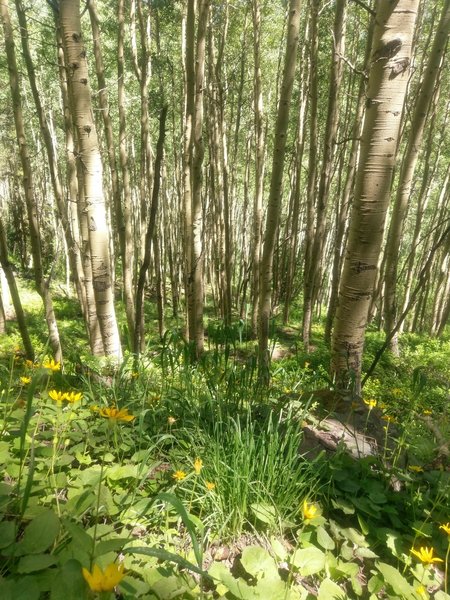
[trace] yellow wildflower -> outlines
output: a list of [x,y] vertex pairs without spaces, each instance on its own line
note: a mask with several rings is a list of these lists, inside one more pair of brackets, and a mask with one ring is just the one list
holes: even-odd
[[173,474],[172,477],[177,481],[181,481],[186,477],[186,473],[184,471],[180,470],[176,470]]
[[59,406],[62,404],[63,400],[66,400],[66,393],[64,392],[58,391],[55,389],[48,391],[49,396],[52,400],[56,401]]
[[400,397],[402,394],[402,390],[399,388],[393,388],[392,390],[392,394],[396,397]]
[[437,557],[433,557],[434,548],[422,547],[418,551],[412,548],[411,548],[410,552],[419,558],[423,563],[427,564],[431,564],[435,562],[443,562],[443,560]]
[[28,359],[24,361],[26,362],[25,363],[26,367],[31,368],[33,368],[35,366],[33,361]]
[[423,411],[423,415],[426,416],[432,415],[432,411],[427,409]]
[[203,462],[200,458],[196,458],[194,462],[194,469],[196,474],[199,475],[201,470],[203,466]]
[[92,573],[85,568],[82,568],[83,576],[92,592],[112,591],[124,577],[124,569],[123,565],[118,565],[114,563],[111,563],[102,571],[96,563],[93,568]]
[[167,421],[170,426],[174,424],[176,421],[176,420],[173,416],[169,416],[167,420]]
[[383,414],[382,419],[389,423],[395,423],[396,421],[394,417],[390,415],[384,415]]
[[450,536],[450,522],[445,524],[444,524],[439,527],[439,529],[441,529]]
[[21,375],[20,380],[23,385],[26,385],[30,383],[31,382],[31,378],[30,377],[22,376]]
[[364,402],[368,407],[369,405],[369,410],[371,410],[377,406],[377,401],[373,399],[365,400],[364,398]]
[[72,391],[67,393],[66,392],[66,396],[65,400],[66,400],[70,403],[75,403],[81,400],[82,396],[82,392],[76,392]]
[[427,591],[424,585],[419,585],[416,589],[416,593],[418,593],[421,597],[425,598],[429,597],[427,595]]
[[139,377],[139,372],[133,371],[131,374],[131,378],[135,379]]
[[212,482],[207,481],[206,480],[205,485],[208,491],[211,491],[215,489],[216,485],[216,484]]
[[102,408],[98,411],[101,416],[107,418],[111,421],[123,421],[128,422],[134,420],[135,416],[128,413],[128,408],[119,409],[116,407],[105,407],[107,408]]
[[57,362],[56,363],[54,359],[45,359],[42,364],[42,367],[50,370],[53,372],[60,371],[61,369],[61,365],[59,361]]
[[303,504],[303,510],[302,508],[303,516],[304,520],[309,520],[314,518],[319,515],[318,514],[318,509],[316,505],[312,504],[310,504],[305,500]]
[[421,466],[417,465],[409,465],[408,468],[411,471],[417,473],[423,472],[424,470]]

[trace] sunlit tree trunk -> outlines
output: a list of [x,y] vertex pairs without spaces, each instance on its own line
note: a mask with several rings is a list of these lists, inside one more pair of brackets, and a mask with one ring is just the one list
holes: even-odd
[[[398,261],[400,246],[408,204],[411,192],[413,178],[417,163],[427,117],[435,90],[436,83],[449,36],[450,28],[450,0],[445,0],[441,15],[430,53],[418,96],[415,102],[407,144],[402,162],[386,247],[386,260],[384,290],[384,322],[386,334],[394,328],[396,320],[398,299],[396,290],[398,270]],[[390,346],[391,351],[398,355],[398,337],[394,336],[391,341]]]
[[337,386],[345,388],[352,387],[359,394],[361,373],[361,362],[370,301],[374,288],[389,198],[390,187],[397,150],[401,119],[408,81],[411,47],[419,0],[400,0],[394,4],[386,1],[378,3],[375,23],[366,106],[366,114],[361,143],[361,151],[356,178],[354,202],[351,215],[348,246],[340,286],[339,299],[332,339],[332,354],[331,369]]
[[268,345],[270,316],[271,312],[273,261],[275,242],[281,208],[284,162],[291,98],[296,66],[296,62],[300,22],[300,12],[301,0],[291,0],[289,6],[287,38],[284,66],[274,134],[274,144],[271,179],[262,259],[261,263],[260,286],[260,301],[258,331],[259,363],[260,373],[263,379],[267,379],[270,360]]
[[98,319],[102,336],[105,354],[121,359],[122,354],[115,312],[109,246],[109,232],[106,214],[106,208],[102,182],[102,165],[93,113],[85,49],[82,40],[80,17],[80,1],[60,0],[59,13],[64,42],[68,68],[68,76],[71,80],[69,90],[79,146],[78,159],[82,168],[82,182],[85,199],[88,222],[90,251],[92,270],[92,280]]
[[41,254],[41,244],[37,205],[33,181],[33,174],[25,132],[22,104],[16,58],[14,41],[7,0],[2,0],[1,10],[8,66],[9,80],[11,91],[16,134],[23,174],[23,182],[29,226],[31,245],[33,258],[34,276],[37,291],[42,298],[49,335],[50,344],[54,358],[59,361],[62,359],[62,353],[59,335],[50,290],[49,281],[44,277]]

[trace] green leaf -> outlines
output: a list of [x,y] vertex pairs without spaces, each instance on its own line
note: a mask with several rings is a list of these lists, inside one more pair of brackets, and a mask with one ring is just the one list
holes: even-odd
[[39,600],[40,596],[40,590],[36,580],[33,576],[21,577],[18,581],[4,580],[0,580],[0,597],[3,600]]
[[114,538],[112,539],[104,540],[99,542],[95,547],[94,556],[97,557],[101,556],[110,552],[118,551],[122,550],[123,546],[131,541],[130,538]]
[[291,564],[298,569],[301,575],[306,577],[318,573],[324,569],[326,556],[321,550],[313,546],[308,548],[296,550],[293,554],[290,559]]
[[380,562],[375,565],[383,576],[385,582],[390,585],[393,590],[396,594],[402,595],[409,599],[415,598],[413,588],[401,574],[399,571],[390,565]]
[[106,472],[106,477],[112,481],[116,481],[121,479],[132,478],[138,478],[138,465],[133,464],[122,465],[118,464],[108,468]]
[[209,575],[215,580],[220,582],[231,592],[232,596],[240,600],[256,600],[261,597],[257,594],[254,588],[249,586],[243,579],[234,577],[223,563],[214,562],[209,569]]
[[317,540],[318,544],[325,550],[334,550],[335,546],[335,542],[323,527],[319,526],[316,530]]
[[62,522],[63,526],[71,536],[74,543],[84,549],[90,549],[93,544],[93,540],[91,536],[87,533],[83,527],[76,523],[68,519],[63,519]]
[[345,514],[354,514],[355,512],[355,508],[353,504],[352,503],[341,498],[337,498],[336,500],[331,500],[333,507],[337,509],[342,511]]
[[44,552],[54,543],[58,536],[60,527],[60,521],[56,514],[51,510],[47,510],[33,519],[28,525],[25,530],[23,538],[16,546],[16,555],[21,556],[28,554],[38,554]]
[[159,499],[171,503],[181,518],[190,536],[198,567],[200,568],[203,562],[203,552],[198,542],[195,527],[182,503],[175,495],[167,493],[161,493],[156,497]]
[[370,579],[368,583],[368,591],[373,594],[378,594],[383,587],[384,583],[382,579],[377,575],[373,575]]
[[207,573],[192,563],[177,555],[159,548],[145,547],[131,547],[123,549],[122,554],[141,554],[158,558],[159,560],[172,562],[182,567],[197,573],[205,577],[209,577]]
[[369,528],[367,524],[360,514],[358,513],[357,512],[357,517],[361,530],[364,535],[368,535],[369,531]]
[[276,509],[272,505],[265,503],[254,503],[250,505],[250,507],[252,512],[257,519],[263,523],[270,525],[276,525],[276,516],[277,518]]
[[33,572],[42,570],[54,565],[58,563],[57,558],[49,554],[35,554],[33,555],[28,555],[21,558],[17,566],[17,572],[23,574],[31,573]]
[[16,526],[14,521],[2,521],[0,524],[0,549],[6,548],[10,545],[15,541],[16,531]]
[[251,575],[256,578],[260,578],[261,576],[268,577],[278,576],[278,569],[275,561],[266,550],[258,546],[248,546],[242,551],[241,563],[245,570]]
[[357,548],[355,552],[355,555],[361,558],[378,558],[378,555],[368,548]]
[[334,582],[331,579],[327,578],[321,583],[317,596],[318,600],[345,600],[347,597],[343,590]]
[[81,564],[76,559],[69,559],[57,573],[53,581],[51,589],[50,600],[82,600],[86,598],[87,585],[83,577]]

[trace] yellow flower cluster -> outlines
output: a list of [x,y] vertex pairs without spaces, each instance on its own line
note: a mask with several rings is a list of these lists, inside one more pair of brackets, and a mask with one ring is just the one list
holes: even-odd
[[88,584],[91,591],[94,592],[112,591],[124,577],[124,566],[111,563],[103,570],[96,564],[95,564],[91,573],[88,569],[84,568],[82,570],[84,578]]
[[129,422],[135,419],[135,416],[129,413],[127,408],[118,409],[116,406],[100,408],[96,406],[92,406],[91,409],[93,412],[97,412],[102,417],[109,419],[110,422],[115,422],[120,421]]
[[57,402],[58,406],[61,406],[62,402],[65,401],[71,404],[75,403],[81,400],[82,396],[82,392],[73,392],[75,391],[67,392],[58,391],[54,389],[48,392],[49,397],[56,402]]

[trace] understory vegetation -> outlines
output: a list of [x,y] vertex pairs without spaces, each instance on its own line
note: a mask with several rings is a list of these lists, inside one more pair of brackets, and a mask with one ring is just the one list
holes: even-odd
[[[245,319],[227,328],[211,319],[207,329],[207,350],[198,364],[191,361],[191,351],[175,323],[161,342],[151,339],[138,364],[128,355],[118,370],[105,359],[90,359],[74,306],[66,297],[56,300],[67,357],[63,365],[50,360],[42,329],[43,319],[31,292],[21,291],[30,312],[29,321],[40,354],[35,363],[25,360],[13,324],[1,343],[1,430],[0,455],[4,473],[0,485],[0,597],[4,600],[108,598],[167,600],[172,598],[283,599],[448,599],[450,473],[448,469],[450,339],[403,335],[401,359],[385,354],[363,390],[368,417],[376,413],[384,428],[378,452],[354,459],[340,443],[332,453],[323,447],[312,454],[303,449],[305,429],[322,418],[313,392],[330,386],[327,377],[328,351],[321,341],[321,326],[315,324],[315,350],[307,355],[300,348],[294,320],[289,330],[273,325],[271,341],[278,357],[272,361],[270,386],[259,386],[253,342],[248,337]],[[368,365],[383,341],[379,333],[369,332],[365,357]]]

